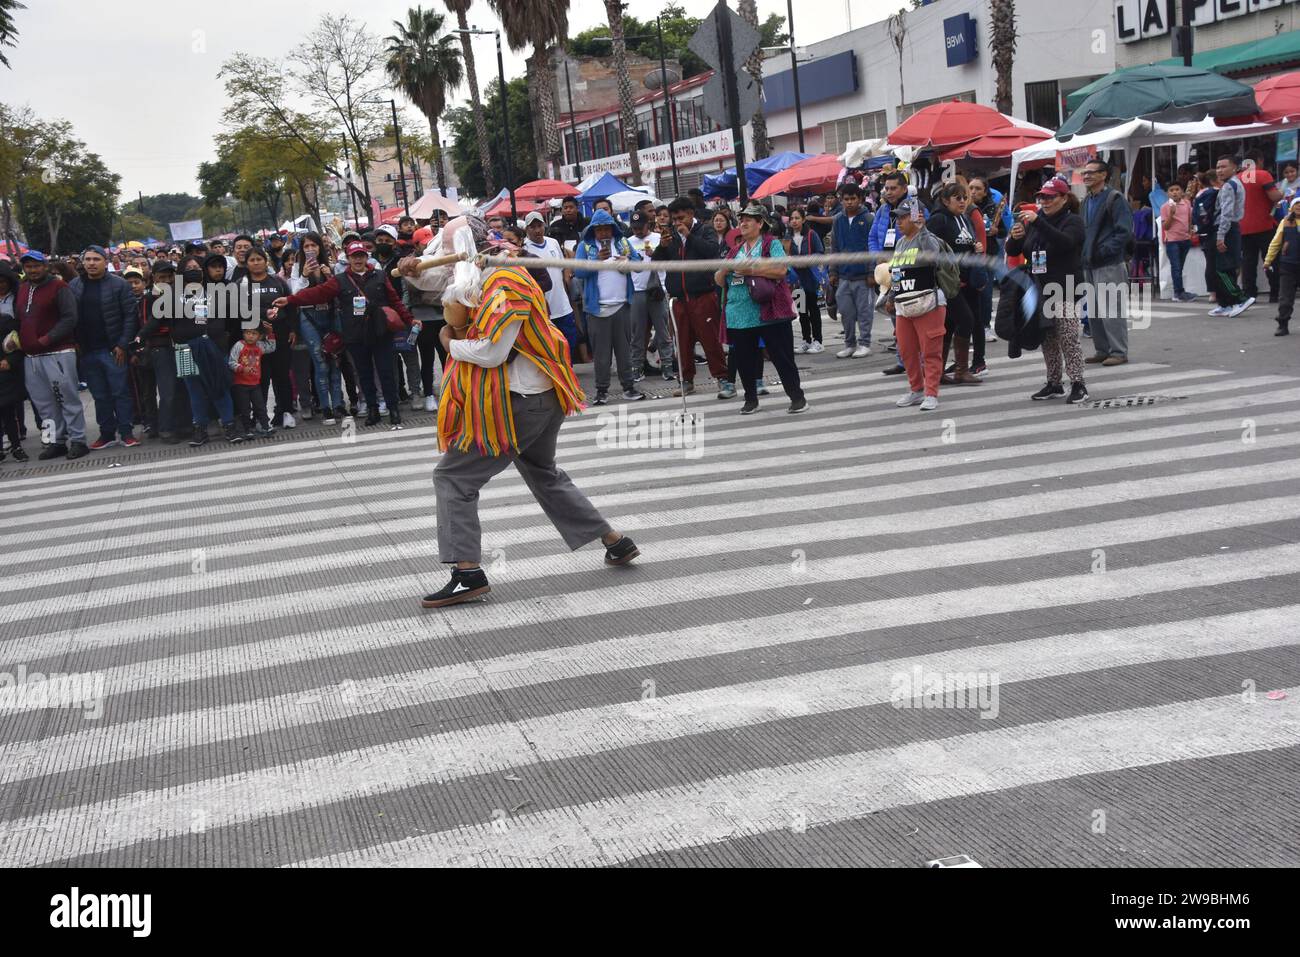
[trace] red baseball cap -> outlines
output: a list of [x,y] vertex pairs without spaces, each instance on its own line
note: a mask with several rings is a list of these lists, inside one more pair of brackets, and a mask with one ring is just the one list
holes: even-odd
[[1071,191],[1069,185],[1062,179],[1058,177],[1054,177],[1043,184],[1037,195],[1051,197],[1068,195]]
[[369,253],[364,243],[360,241],[352,241],[346,245],[345,250],[346,255],[349,257],[356,253]]

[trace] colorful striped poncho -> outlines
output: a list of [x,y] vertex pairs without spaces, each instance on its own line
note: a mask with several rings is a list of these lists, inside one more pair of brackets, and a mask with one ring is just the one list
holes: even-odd
[[[568,343],[563,333],[549,321],[544,294],[524,269],[512,267],[494,270],[486,280],[480,304],[475,310],[466,338],[497,340],[513,321],[523,323],[513,346],[523,358],[534,363],[551,381],[566,416],[583,408],[584,396],[572,369]],[[449,358],[444,377],[438,414],[439,448],[443,451],[453,448],[466,452],[475,447],[483,455],[502,455],[518,451],[510,398],[507,365],[489,368]]]

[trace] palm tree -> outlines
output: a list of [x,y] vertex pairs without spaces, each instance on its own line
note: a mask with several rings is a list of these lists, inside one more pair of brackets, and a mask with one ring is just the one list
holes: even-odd
[[[751,126],[754,148],[754,159],[763,159],[770,155],[771,145],[767,133],[765,114],[762,105],[762,72],[763,54],[761,49],[756,49],[746,62],[746,69],[755,82],[760,95],[759,104],[751,120]],[[756,0],[739,0],[737,13],[742,18],[757,30],[760,26],[758,19]]]
[[9,69],[10,65],[2,47],[16,47],[16,39],[18,32],[13,19],[13,13],[17,10],[26,9],[25,5],[17,0],[0,0],[0,64]]
[[562,148],[558,128],[558,105],[553,60],[556,45],[567,38],[570,0],[489,0],[500,17],[507,42],[511,49],[518,51],[531,44],[533,51],[526,61],[530,105],[532,109],[533,132],[538,166],[538,175],[545,175],[548,161],[558,167],[562,159]]
[[1015,21],[1015,0],[991,0],[990,7],[992,61],[996,75],[995,98],[997,111],[1008,115],[1012,113],[1013,99],[1012,74],[1017,37]]
[[620,116],[625,145],[630,159],[632,185],[640,185],[642,181],[637,136],[637,127],[633,102],[633,91],[627,64],[623,22],[623,3],[619,0],[604,0],[610,27],[620,103]]
[[[480,95],[470,34],[463,32],[459,33],[466,76],[468,80],[474,124],[480,162],[486,186],[487,195],[492,196],[497,192],[492,173],[493,167],[486,126]],[[469,29],[467,13],[474,0],[442,0],[448,10],[456,15],[459,30],[464,31]]]
[[459,86],[463,78],[461,54],[452,35],[441,35],[445,21],[444,15],[418,7],[408,10],[406,23],[393,21],[397,33],[386,38],[388,58],[384,67],[392,83],[426,116],[430,126],[432,158],[435,166],[438,188],[445,196],[447,187],[438,122],[446,103],[446,94]]

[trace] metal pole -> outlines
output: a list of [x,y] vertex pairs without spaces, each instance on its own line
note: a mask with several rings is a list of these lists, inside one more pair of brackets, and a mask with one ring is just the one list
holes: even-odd
[[793,0],[787,0],[788,14],[789,45],[791,59],[793,87],[798,137],[798,146],[800,154],[806,152],[802,115],[800,89],[798,73],[798,61],[795,44],[794,35]]
[[732,130],[736,161],[738,200],[742,207],[747,203],[748,198],[745,168],[745,151],[742,120],[739,114],[738,91],[736,76],[733,67],[733,49],[729,11],[724,3],[719,3],[714,12],[719,48],[719,59],[728,114]]
[[517,224],[518,220],[515,192],[513,185],[513,173],[509,129],[508,90],[506,84],[500,30],[495,32],[503,120],[504,158],[506,174],[506,181],[510,199],[512,218],[512,222]]
[[346,170],[348,174],[347,181],[347,185],[348,193],[351,198],[351,203],[354,215],[354,229],[360,230],[358,210],[356,203],[355,189],[351,175],[350,153],[349,152],[346,133],[341,135],[345,157]]
[[392,110],[397,155],[399,183],[402,193],[402,201],[404,212],[409,215],[409,202],[405,182],[405,173],[403,161],[399,126],[398,122],[395,99],[389,99]]
[[570,124],[574,147],[574,161],[576,178],[580,181],[582,180],[582,171],[580,157],[580,148],[572,95],[568,55],[566,50],[564,64],[565,78],[569,109]]
[[661,84],[665,99],[665,117],[668,130],[670,150],[670,157],[673,179],[674,196],[680,195],[679,176],[675,152],[675,102],[670,94],[667,74],[664,43],[662,29],[662,15],[656,17],[656,24],[659,47],[661,72]]
[[1193,64],[1193,42],[1191,21],[1193,14],[1193,5],[1192,0],[1182,0],[1182,24],[1185,28],[1182,35],[1184,41],[1183,48],[1183,65],[1190,68]]

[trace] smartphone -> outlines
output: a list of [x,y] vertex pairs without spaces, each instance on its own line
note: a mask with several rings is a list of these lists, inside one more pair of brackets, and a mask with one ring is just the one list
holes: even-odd
[[306,254],[306,261],[308,265],[316,263],[317,259],[317,254],[314,252]]

